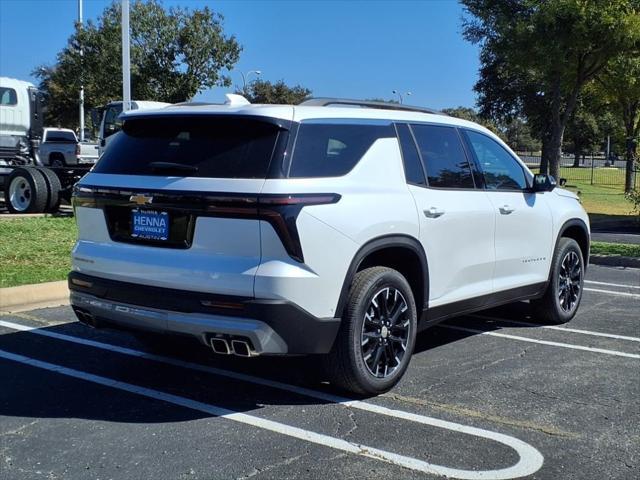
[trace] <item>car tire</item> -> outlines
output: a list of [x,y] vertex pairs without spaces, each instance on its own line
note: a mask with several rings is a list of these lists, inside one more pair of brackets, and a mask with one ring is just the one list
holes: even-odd
[[340,388],[359,395],[376,395],[389,390],[400,380],[408,366],[414,349],[417,327],[417,312],[413,293],[408,282],[398,271],[385,267],[372,267],[358,272],[353,280],[339,331],[331,351],[325,358],[325,368],[332,383]]
[[14,169],[5,181],[5,190],[4,192],[6,208],[12,213],[43,213],[46,207],[49,194],[46,181],[43,174],[35,168],[29,167],[20,167]]
[[56,154],[52,156],[51,156],[49,160],[49,166],[56,168],[63,168],[67,166],[63,155]]
[[45,211],[49,213],[53,213],[59,210],[61,199],[60,191],[62,187],[59,178],[54,172],[47,168],[43,167],[35,167],[43,176],[47,185],[48,191],[47,201]]
[[568,322],[574,317],[578,309],[582,296],[584,277],[584,259],[579,245],[574,239],[563,237],[559,241],[551,263],[551,270],[549,283],[542,298],[530,301],[533,307],[535,318],[551,324],[560,324]]

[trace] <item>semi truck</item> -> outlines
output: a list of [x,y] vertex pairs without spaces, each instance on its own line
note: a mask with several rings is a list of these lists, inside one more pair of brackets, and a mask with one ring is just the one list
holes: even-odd
[[[121,123],[118,118],[123,109],[123,102],[112,102],[92,113],[95,124],[100,124],[98,145],[78,143],[74,131],[65,129],[43,128],[42,96],[32,83],[6,77],[0,77],[0,187],[3,191],[6,210],[11,213],[31,213],[54,212],[58,210],[62,200],[70,201],[73,185],[89,171],[110,140],[120,129]],[[131,109],[153,109],[166,107],[168,103],[145,101],[132,101]]]

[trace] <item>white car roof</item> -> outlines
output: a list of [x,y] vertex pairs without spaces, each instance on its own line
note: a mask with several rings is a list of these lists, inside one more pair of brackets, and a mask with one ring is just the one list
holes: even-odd
[[159,109],[145,110],[131,110],[123,114],[123,118],[160,114],[161,115],[174,115],[194,114],[198,115],[215,114],[262,116],[297,122],[314,119],[359,119],[382,120],[413,122],[425,122],[445,125],[460,126],[491,133],[488,129],[476,123],[469,121],[437,113],[427,113],[410,111],[351,106],[320,106],[257,104],[229,105],[224,104],[180,104]]

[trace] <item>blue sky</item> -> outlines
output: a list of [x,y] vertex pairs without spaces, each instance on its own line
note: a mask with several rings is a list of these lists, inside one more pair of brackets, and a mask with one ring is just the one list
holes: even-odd
[[[475,96],[472,89],[477,77],[478,63],[478,49],[463,40],[461,34],[462,7],[453,0],[392,1],[267,1],[241,1],[169,0],[162,2],[167,6],[179,5],[194,8],[207,5],[224,15],[225,32],[235,34],[244,49],[232,77],[236,84],[241,84],[240,71],[261,70],[263,78],[272,81],[283,79],[289,84],[301,84],[313,90],[313,95],[358,98],[391,98],[393,89],[413,93],[405,102],[439,108],[475,105]],[[65,46],[77,15],[77,0],[0,0],[0,75],[34,81],[30,73],[36,65],[54,63],[57,52]],[[108,4],[110,0],[84,0],[84,18],[96,18]],[[222,101],[225,89],[217,88],[198,95],[199,100]]]

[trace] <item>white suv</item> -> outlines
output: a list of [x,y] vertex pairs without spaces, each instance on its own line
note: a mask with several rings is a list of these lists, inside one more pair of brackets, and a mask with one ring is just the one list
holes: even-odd
[[256,355],[320,354],[335,385],[364,395],[385,392],[399,380],[409,364],[417,332],[448,317],[514,301],[531,300],[540,318],[557,323],[572,319],[580,302],[590,239],[588,219],[575,194],[556,187],[552,177],[533,174],[497,136],[479,125],[424,109],[384,103],[315,98],[298,106],[241,104],[176,106],[154,111],[136,111],[123,115],[123,126],[92,171],[75,188],[74,203],[79,232],[69,279],[72,307],[84,324],[129,329],[146,338],[169,333],[195,337],[219,354]]

